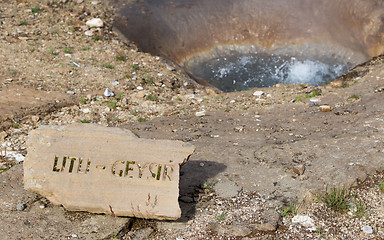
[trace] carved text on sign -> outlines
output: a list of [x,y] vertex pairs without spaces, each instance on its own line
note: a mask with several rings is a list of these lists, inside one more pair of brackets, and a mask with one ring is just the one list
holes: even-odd
[[[172,181],[172,175],[174,171],[175,166],[171,164],[155,163],[143,163],[135,161],[115,161],[110,168],[102,165],[96,165],[95,168],[99,170],[103,170],[110,169],[110,173],[116,176],[121,177],[133,178],[142,179],[156,179],[154,180]],[[53,163],[53,172],[80,173],[84,174],[89,173],[93,166],[91,168],[91,159],[84,160],[84,158],[79,157],[75,157],[65,156],[61,158],[55,156]]]

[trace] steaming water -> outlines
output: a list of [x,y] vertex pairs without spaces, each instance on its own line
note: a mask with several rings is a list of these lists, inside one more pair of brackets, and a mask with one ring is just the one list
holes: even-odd
[[321,57],[323,58],[307,58],[300,56],[295,57],[280,55],[256,54],[254,55],[233,55],[209,60],[194,66],[191,69],[194,74],[207,80],[209,83],[225,92],[238,91],[248,89],[255,87],[269,87],[279,83],[299,84],[302,83],[316,86],[324,84],[348,71],[350,66],[331,58]]

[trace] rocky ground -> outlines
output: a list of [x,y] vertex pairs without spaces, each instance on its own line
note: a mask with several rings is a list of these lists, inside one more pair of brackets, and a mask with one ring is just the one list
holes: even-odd
[[[319,88],[295,85],[277,85],[271,88],[224,94],[196,85],[181,68],[162,58],[138,51],[134,45],[120,40],[112,30],[114,7],[107,1],[19,1],[2,1],[0,8],[0,152],[0,189],[0,230],[7,239],[272,239],[384,239],[384,189],[383,155],[384,107],[382,103],[384,87],[384,57],[376,58],[327,85]],[[183,166],[180,181],[180,204],[183,212],[180,220],[172,222],[123,218],[84,213],[69,212],[59,206],[54,206],[41,196],[23,191],[22,172],[22,160],[27,153],[25,142],[30,130],[46,124],[68,124],[74,122],[90,123],[128,128],[140,137],[174,139],[190,142],[197,147],[189,162]],[[352,186],[343,194],[326,195],[326,190],[340,189],[344,186]],[[104,25],[92,28],[85,22],[99,17]],[[321,200],[333,198],[346,201],[328,206]],[[104,96],[107,87],[115,96]]]

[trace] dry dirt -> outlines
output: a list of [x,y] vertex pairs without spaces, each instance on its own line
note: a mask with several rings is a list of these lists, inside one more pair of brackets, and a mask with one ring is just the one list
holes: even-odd
[[[0,6],[0,159],[2,172],[0,176],[0,230],[6,239],[250,239],[384,239],[384,201],[380,185],[383,181],[384,145],[384,107],[382,103],[384,91],[384,56],[378,57],[356,68],[332,83],[318,88],[295,85],[278,85],[271,88],[224,94],[197,85],[177,66],[162,58],[138,51],[134,45],[122,42],[112,30],[113,8],[108,2],[100,1],[3,1]],[[176,222],[150,221],[84,213],[69,212],[59,206],[54,206],[40,196],[24,191],[22,184],[22,162],[15,161],[9,156],[10,151],[27,155],[25,141],[31,129],[48,124],[67,124],[75,122],[90,122],[106,126],[117,126],[129,129],[142,138],[173,139],[193,143],[197,151],[182,168],[180,183],[180,204],[184,215]],[[353,186],[353,194],[365,205],[362,217],[351,210],[347,213],[335,212],[316,200],[316,195],[327,187],[327,186]],[[286,207],[294,203],[300,214],[311,218],[315,223],[316,230],[292,222],[292,213],[280,218]],[[104,27],[90,30],[84,22],[99,16],[104,22]],[[304,165],[304,174],[298,175],[293,170],[293,166]],[[103,92],[108,87],[115,93],[115,97],[104,97]],[[319,103],[311,107],[309,95],[319,99]],[[322,112],[318,105],[329,105],[332,111]],[[364,233],[363,226],[371,226],[374,233]],[[252,95],[256,90],[265,92],[260,96]],[[85,31],[94,31],[94,36],[86,36]]]

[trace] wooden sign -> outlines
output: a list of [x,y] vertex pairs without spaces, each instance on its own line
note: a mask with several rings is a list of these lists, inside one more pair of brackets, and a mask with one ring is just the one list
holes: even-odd
[[181,164],[185,163],[195,149],[193,145],[179,141],[141,139],[128,130],[124,129],[104,127],[91,124],[75,124],[66,126],[44,126],[31,132],[27,141],[28,153],[24,163],[24,183],[25,189],[41,194],[55,204],[61,204],[69,211],[86,211],[96,213],[104,213],[119,216],[128,216],[144,218],[167,219],[177,219],[182,215],[178,204],[179,188],[179,169]]

